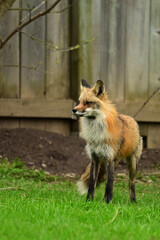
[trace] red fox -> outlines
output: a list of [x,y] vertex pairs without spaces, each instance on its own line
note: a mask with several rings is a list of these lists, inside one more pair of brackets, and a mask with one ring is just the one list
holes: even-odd
[[81,93],[79,99],[79,104],[72,110],[74,115],[80,117],[80,136],[87,142],[86,151],[91,161],[84,172],[81,176],[79,182],[77,183],[80,193],[83,194],[88,190],[87,199],[85,200],[89,201],[94,199],[94,193],[96,185],[106,179],[106,186],[104,200],[108,203],[112,200],[113,194],[114,166],[123,158],[126,158],[128,164],[129,174],[129,185],[130,199],[132,202],[136,202],[135,193],[135,177],[137,168],[137,164],[140,158],[142,150],[142,139],[140,135],[138,126],[136,122],[132,117],[120,114],[117,112],[115,107],[108,98],[103,82],[99,79],[91,89],[90,85],[82,78]]

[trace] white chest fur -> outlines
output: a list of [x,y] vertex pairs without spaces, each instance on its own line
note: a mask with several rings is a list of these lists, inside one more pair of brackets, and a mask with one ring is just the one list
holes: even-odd
[[83,117],[81,120],[81,137],[85,139],[87,143],[86,147],[86,151],[90,159],[92,158],[92,154],[93,152],[102,159],[109,159],[107,160],[113,159],[114,152],[113,151],[112,147],[107,144],[107,139],[109,139],[110,138],[107,127],[107,124],[105,120],[105,116],[102,114],[93,119]]
[[81,119],[81,137],[85,139],[88,142],[93,143],[101,143],[105,141],[109,136],[107,129],[107,123],[103,120],[105,120],[105,115],[101,114],[95,117],[97,118],[94,119],[85,117]]

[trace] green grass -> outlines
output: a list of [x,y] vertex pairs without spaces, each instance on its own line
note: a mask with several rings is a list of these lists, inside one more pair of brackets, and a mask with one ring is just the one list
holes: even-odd
[[113,240],[124,239],[149,240],[160,239],[160,178],[155,176],[145,177],[142,182],[138,182],[136,186],[137,200],[137,204],[131,204],[129,200],[128,185],[126,179],[118,179],[114,185],[114,197],[112,202],[108,205],[103,202],[103,197],[105,185],[103,184],[96,190],[94,202],[85,202],[85,196],[80,196],[77,192],[75,182],[63,181],[56,177],[51,177],[40,171],[29,170],[23,166],[17,159],[13,164],[9,164],[7,160],[0,163],[0,240],[30,240],[34,239],[39,240],[67,239],[79,240],[83,239],[87,240],[91,239],[100,240],[106,239]]

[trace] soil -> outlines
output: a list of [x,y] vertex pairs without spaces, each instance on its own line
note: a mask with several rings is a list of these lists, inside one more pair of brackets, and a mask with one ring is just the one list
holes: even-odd
[[[18,157],[21,161],[25,162],[28,167],[33,167],[36,169],[42,169],[46,171],[51,174],[62,175],[76,176],[82,173],[89,162],[85,152],[85,142],[78,137],[69,136],[65,136],[50,132],[38,130],[28,129],[0,129],[0,158],[4,158],[6,157],[11,161]],[[160,170],[160,149],[144,149],[138,167],[140,171],[145,172],[150,172]],[[121,173],[125,172],[127,168],[126,164],[123,159],[119,164],[116,170],[117,173]]]

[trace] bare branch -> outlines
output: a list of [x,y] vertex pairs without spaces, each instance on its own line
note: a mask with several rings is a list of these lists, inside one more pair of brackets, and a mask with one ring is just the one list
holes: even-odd
[[30,18],[26,21],[17,26],[5,39],[1,40],[0,45],[0,49],[7,43],[9,39],[13,36],[23,28],[28,25],[28,24],[32,22],[40,17],[41,17],[47,14],[53,9],[54,9],[61,0],[56,0],[56,2],[50,6],[47,10],[42,11],[36,14]]
[[[141,111],[150,100],[160,89],[160,86],[154,91],[153,92],[142,105],[138,111],[137,111],[133,117],[135,118],[139,113],[140,111],[141,113]],[[160,80],[159,78],[158,80]]]

